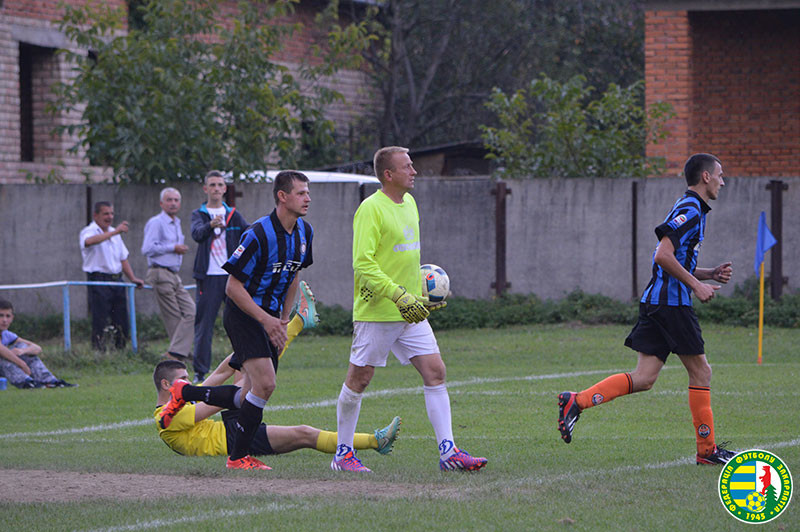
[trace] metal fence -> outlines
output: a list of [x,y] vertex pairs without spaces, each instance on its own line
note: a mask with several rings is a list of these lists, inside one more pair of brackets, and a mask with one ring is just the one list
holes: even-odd
[[[70,295],[69,286],[121,286],[127,288],[127,297],[132,351],[138,354],[138,346],[135,303],[135,293],[136,285],[132,283],[120,282],[92,281],[68,281],[67,280],[42,283],[9,285],[0,285],[0,290],[18,290],[57,287],[62,287],[62,303],[64,346],[65,351],[71,351]],[[197,285],[187,285],[186,290],[194,289]],[[144,289],[153,289],[148,285],[144,285]]]

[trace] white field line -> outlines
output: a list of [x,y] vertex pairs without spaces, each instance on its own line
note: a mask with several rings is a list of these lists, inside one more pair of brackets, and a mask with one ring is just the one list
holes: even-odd
[[[537,375],[531,375],[515,377],[477,377],[460,381],[452,381],[447,383],[448,389],[476,385],[507,382],[534,381],[562,379],[603,374],[607,375],[627,371],[623,369],[604,369]],[[68,429],[61,429],[52,431],[22,432],[0,434],[0,440],[23,439],[34,437],[61,436],[65,435],[114,430],[130,427],[147,425],[153,423],[153,417],[144,419],[97,425]],[[264,412],[277,411],[303,410],[328,407],[336,405],[338,398],[313,402],[290,405],[268,405],[264,408]],[[418,394],[423,392],[422,386],[416,387],[398,388],[372,391],[368,391],[363,394],[363,398]],[[715,364],[714,367],[743,366],[752,364]],[[682,368],[682,366],[674,365],[664,367],[662,371]],[[771,366],[774,364],[763,364],[762,367]]]
[[132,531],[152,529],[167,529],[180,524],[193,523],[219,519],[224,518],[251,515],[256,515],[261,513],[285,510],[299,506],[295,504],[282,504],[272,503],[263,506],[237,510],[218,510],[171,519],[161,519],[139,522],[129,525],[116,526],[91,530],[91,532],[115,532]]
[[[573,480],[586,477],[604,478],[609,475],[647,470],[654,470],[693,464],[691,457],[684,457],[672,461],[635,465],[631,465],[605,469],[589,469],[557,475],[537,476],[531,476],[509,480],[495,481],[487,483],[470,491],[491,491],[516,486],[549,484],[555,481],[568,480]],[[800,438],[767,444],[763,443],[748,448],[755,449],[772,450],[782,448],[800,446]]]
[[[598,469],[586,470],[559,475],[534,476],[511,480],[506,479],[487,483],[477,488],[464,490],[470,493],[486,492],[516,486],[550,484],[554,481],[567,480],[572,480],[585,477],[604,478],[609,475],[647,470],[656,470],[692,464],[691,458],[684,457],[676,460],[638,465],[633,465],[604,469]],[[296,508],[301,505],[272,503],[265,506],[239,510],[220,510],[171,519],[159,519],[127,525],[90,530],[89,532],[118,532],[143,530],[157,528],[168,528],[175,525],[187,523],[194,523],[223,518],[257,514]],[[797,439],[769,444],[758,444],[754,448],[768,450],[796,446],[800,445],[800,438]]]
[[[76,428],[23,433],[23,432],[0,434],[0,440],[21,439],[36,437],[58,436],[119,429],[150,424],[154,422],[152,416],[144,419],[97,425]],[[612,370],[596,370],[577,372],[542,375],[533,375],[517,377],[495,378],[475,378],[462,381],[447,382],[448,388],[453,388],[478,384],[518,381],[528,381],[575,377],[618,372],[623,370],[610,369]],[[275,411],[298,410],[335,406],[339,398],[291,405],[268,405],[264,408],[265,412]],[[417,387],[399,388],[364,392],[363,397],[377,397],[397,395],[418,394],[423,392],[422,386]]]

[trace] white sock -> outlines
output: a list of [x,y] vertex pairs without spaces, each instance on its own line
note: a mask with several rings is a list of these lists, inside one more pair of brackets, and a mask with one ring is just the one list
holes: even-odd
[[354,392],[343,383],[337,403],[337,448],[335,459],[340,459],[348,452],[352,450],[355,431],[360,411],[362,394]]
[[246,395],[245,399],[252,404],[262,409],[266,406],[267,400],[255,395],[250,390]]
[[438,444],[441,459],[447,459],[455,453],[455,448],[452,431],[451,414],[451,410],[448,392],[445,383],[437,386],[423,386],[426,407],[429,419],[434,429],[436,440]]

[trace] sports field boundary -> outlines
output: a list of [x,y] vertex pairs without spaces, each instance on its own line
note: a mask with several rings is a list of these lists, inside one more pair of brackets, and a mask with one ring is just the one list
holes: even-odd
[[[623,369],[599,369],[593,370],[509,377],[478,377],[457,381],[451,381],[447,383],[448,389],[476,385],[506,382],[548,380],[617,373],[627,371]],[[23,439],[107,431],[147,425],[154,422],[152,416],[144,419],[126,421],[49,431],[23,432],[0,434],[0,440],[16,440]],[[337,399],[328,399],[320,401],[285,405],[268,405],[264,408],[264,412],[303,410],[336,406]],[[424,392],[421,385],[416,387],[393,388],[364,392],[364,398],[400,395],[420,394]],[[741,366],[746,364],[723,364],[714,364],[715,368]],[[665,366],[662,371],[667,370],[682,369],[682,366]],[[775,364],[762,364],[762,367],[767,367]],[[658,391],[651,391],[650,393],[665,393]]]

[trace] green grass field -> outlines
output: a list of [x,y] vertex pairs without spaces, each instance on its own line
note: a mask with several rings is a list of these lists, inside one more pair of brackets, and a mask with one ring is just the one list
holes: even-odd
[[[456,444],[474,454],[489,457],[489,465],[477,474],[439,473],[437,450],[425,411],[420,379],[414,370],[393,360],[377,373],[363,401],[358,431],[371,431],[400,414],[404,423],[393,454],[385,457],[368,450],[359,454],[375,474],[365,477],[329,471],[330,456],[309,449],[266,459],[272,472],[229,472],[222,457],[189,458],[176,455],[159,440],[151,417],[155,399],[149,364],[128,361],[122,370],[112,364],[78,370],[73,364],[58,371],[59,376],[79,383],[80,388],[0,392],[0,492],[26,486],[26,471],[52,470],[55,486],[69,473],[156,475],[144,478],[153,485],[200,484],[192,495],[177,489],[175,495],[155,498],[145,490],[137,498],[111,484],[103,498],[76,498],[76,502],[18,503],[0,498],[0,530],[308,530],[674,530],[753,530],[729,515],[720,503],[717,486],[720,468],[694,466],[694,439],[688,407],[686,374],[676,357],[671,358],[653,389],[583,412],[570,445],[563,444],[556,428],[557,392],[584,388],[610,373],[633,369],[636,355],[622,346],[628,326],[528,326],[499,330],[453,330],[437,334],[447,365]],[[718,441],[731,440],[734,449],[763,448],[780,456],[798,479],[800,474],[800,366],[798,329],[767,329],[764,342],[764,365],[756,366],[756,330],[706,325],[704,335],[713,370],[712,397]],[[335,403],[347,366],[349,337],[300,337],[281,362],[277,388],[264,415],[266,423],[305,424],[335,430]],[[766,530],[800,531],[800,500],[794,500],[779,518],[758,528]],[[242,488],[222,497],[214,489],[215,483],[234,482]]]

